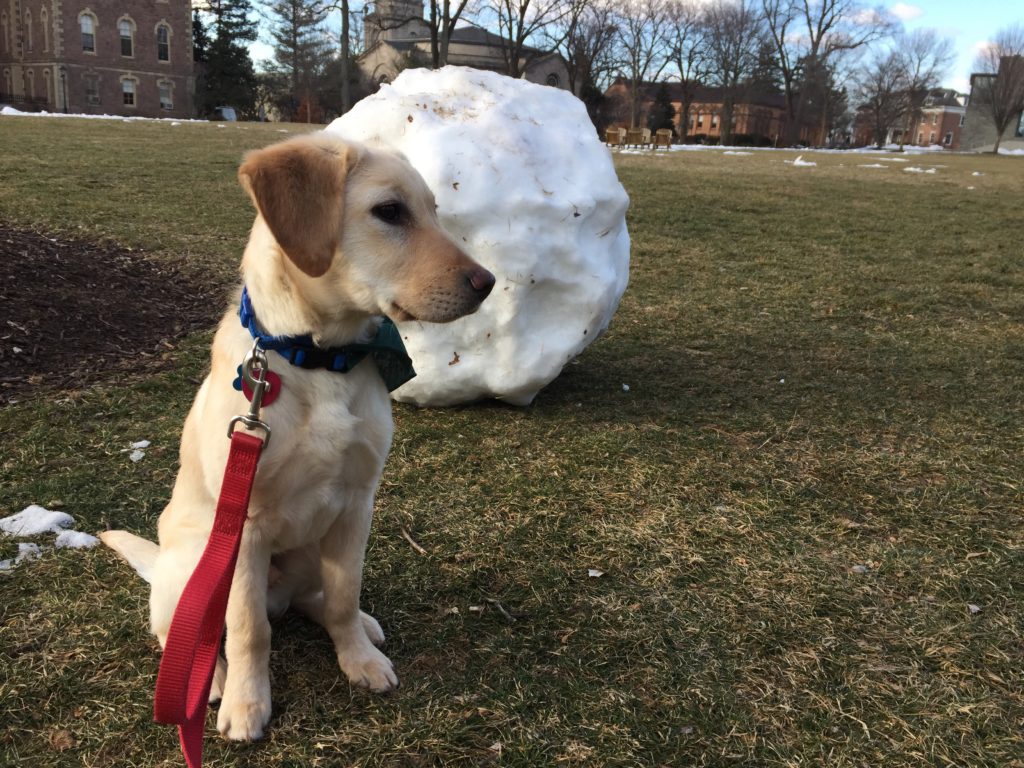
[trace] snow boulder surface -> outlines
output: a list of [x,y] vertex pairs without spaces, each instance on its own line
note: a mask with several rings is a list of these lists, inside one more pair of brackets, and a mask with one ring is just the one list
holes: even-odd
[[396,399],[421,405],[450,405],[491,397],[524,406],[607,327],[627,284],[630,242],[624,219],[629,200],[614,171],[609,152],[599,140],[582,103],[566,91],[469,68],[447,67],[440,70],[408,70],[325,129],[331,134],[401,151],[423,176],[435,195],[441,224],[470,255],[497,276],[492,294],[475,314],[446,325],[406,322],[398,325],[419,375],[393,393]]

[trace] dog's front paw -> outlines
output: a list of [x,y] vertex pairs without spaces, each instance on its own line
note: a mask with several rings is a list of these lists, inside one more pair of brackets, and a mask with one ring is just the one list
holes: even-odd
[[360,611],[360,618],[363,629],[372,644],[379,647],[383,645],[385,641],[385,635],[380,625],[375,618],[363,611]]
[[223,694],[227,671],[227,663],[223,656],[218,655],[208,701],[213,704],[221,700]]
[[365,644],[359,644],[348,650],[339,654],[339,663],[342,670],[353,685],[369,688],[373,692],[382,693],[396,689],[399,683],[391,662],[385,655],[371,645]]
[[226,690],[218,713],[217,724],[218,730],[224,738],[234,741],[254,741],[262,738],[271,714],[271,703],[269,693],[265,696],[257,695],[249,698],[231,695],[230,690]]

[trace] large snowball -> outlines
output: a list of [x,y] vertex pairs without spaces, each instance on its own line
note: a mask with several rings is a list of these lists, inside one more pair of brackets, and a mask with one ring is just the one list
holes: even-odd
[[326,128],[346,138],[400,150],[423,176],[436,197],[441,224],[471,256],[497,276],[494,291],[475,314],[446,325],[410,322],[398,325],[419,375],[393,393],[396,399],[421,405],[451,405],[489,397],[524,406],[608,326],[628,280],[629,240],[624,218],[629,199],[617,178],[608,151],[599,140],[582,103],[566,91],[469,68],[447,67],[440,70],[408,70]]

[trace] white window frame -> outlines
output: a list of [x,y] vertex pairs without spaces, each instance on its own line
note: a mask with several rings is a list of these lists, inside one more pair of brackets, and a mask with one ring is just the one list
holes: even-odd
[[[136,26],[130,17],[125,16],[118,19],[118,35],[120,52],[121,58],[135,58],[135,34]],[[124,53],[125,43],[126,39],[128,42],[129,53]],[[127,26],[128,35],[123,34]]]
[[[138,108],[138,82],[136,78],[129,76],[124,76],[121,79],[122,107]],[[130,94],[132,98],[131,102],[126,101],[124,98]]]
[[[80,13],[78,18],[79,22],[82,52],[96,56],[97,40],[96,30],[98,26],[98,21],[94,13],[87,10]],[[86,34],[91,37],[91,48],[87,48],[85,38]],[[88,22],[89,30],[86,32],[86,22]]]

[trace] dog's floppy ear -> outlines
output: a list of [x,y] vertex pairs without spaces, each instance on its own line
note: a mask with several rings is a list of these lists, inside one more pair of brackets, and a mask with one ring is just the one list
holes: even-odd
[[319,277],[328,270],[341,236],[345,179],[355,157],[355,150],[345,143],[323,137],[302,137],[248,153],[239,170],[239,179],[286,255],[304,272],[313,277]]

